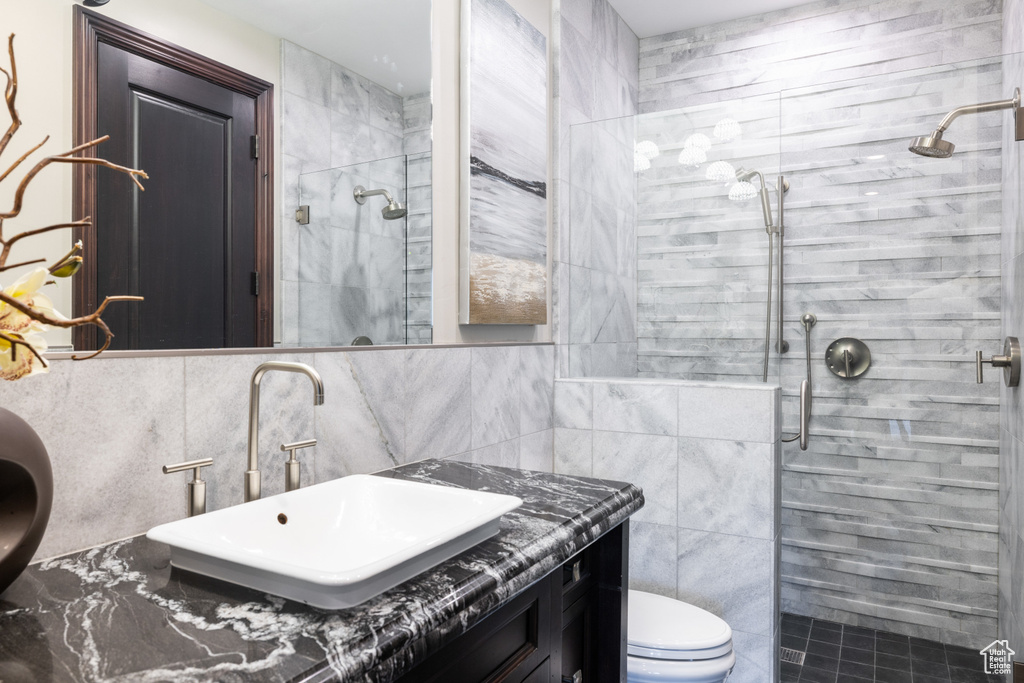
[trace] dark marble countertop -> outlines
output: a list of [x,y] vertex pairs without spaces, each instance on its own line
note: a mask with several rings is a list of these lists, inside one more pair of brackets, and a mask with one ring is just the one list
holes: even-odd
[[642,493],[635,486],[623,483],[429,459],[377,474],[385,476],[516,495],[525,501],[520,508],[503,516],[499,535],[353,609],[325,611],[170,567],[168,547],[140,536],[30,566],[0,598],[0,681],[7,683],[66,681],[126,682],[188,681],[391,681],[501,605],[643,506]]

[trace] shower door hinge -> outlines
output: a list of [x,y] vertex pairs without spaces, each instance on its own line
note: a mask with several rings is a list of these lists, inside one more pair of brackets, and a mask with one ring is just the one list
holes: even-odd
[[251,275],[251,283],[252,295],[256,296],[260,296],[260,275],[258,271],[254,271]]
[[251,158],[255,159],[259,159],[260,153],[260,142],[259,135],[252,135],[251,138]]

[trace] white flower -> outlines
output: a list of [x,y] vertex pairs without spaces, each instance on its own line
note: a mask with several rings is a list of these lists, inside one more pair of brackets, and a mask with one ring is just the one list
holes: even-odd
[[[25,275],[9,287],[3,290],[6,295],[41,313],[51,317],[61,318],[62,316],[53,309],[52,303],[48,297],[38,292],[45,283],[50,274],[46,268],[38,268]],[[45,331],[49,326],[33,319],[7,303],[0,301],[0,331],[7,333],[27,334]]]
[[[32,375],[48,372],[48,368],[31,350],[9,340],[19,341],[29,345],[40,355],[48,349],[47,344],[41,333],[46,331],[50,326],[35,320],[6,302],[0,301],[0,330],[8,339],[0,338],[0,379],[15,380]],[[62,315],[54,310],[51,300],[39,292],[50,274],[46,268],[38,268],[18,279],[12,286],[3,290],[4,294],[40,313],[56,319],[63,319]]]
[[[0,379],[12,381],[36,374],[48,373],[49,369],[38,357],[29,350],[19,345],[15,345],[5,339],[0,338]],[[42,354],[47,350],[47,343],[40,334],[29,334],[24,336],[5,332],[10,337],[28,343],[37,353]],[[17,347],[12,354],[12,346]]]

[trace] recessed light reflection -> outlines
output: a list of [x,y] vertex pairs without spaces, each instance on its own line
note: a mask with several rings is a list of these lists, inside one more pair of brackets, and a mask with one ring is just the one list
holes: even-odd
[[865,157],[866,160],[878,160],[883,159],[887,156],[884,154],[876,154],[878,155],[873,155]]
[[678,160],[681,165],[688,166],[696,168],[701,164],[707,161],[707,156],[705,151],[694,147],[684,147],[679,156]]
[[871,191],[863,193],[866,196],[875,196],[879,194],[879,192],[875,191]]

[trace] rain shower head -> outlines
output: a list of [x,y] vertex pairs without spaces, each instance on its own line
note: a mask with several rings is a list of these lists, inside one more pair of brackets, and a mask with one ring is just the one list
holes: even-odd
[[383,195],[388,203],[382,210],[382,215],[385,220],[393,220],[402,218],[407,215],[407,209],[404,204],[395,201],[387,190],[382,189],[372,190],[366,190],[362,185],[354,187],[353,195],[356,202],[361,205],[365,204],[367,196]]
[[919,155],[934,158],[949,158],[953,153],[955,146],[953,143],[947,141],[942,138],[942,131],[937,130],[927,136],[922,136],[914,138],[911,142],[908,150]]
[[943,134],[954,120],[960,116],[966,114],[982,113],[1007,109],[1013,109],[1015,120],[1015,140],[1020,141],[1024,140],[1024,116],[1020,116],[1020,88],[1015,88],[1013,97],[1011,99],[958,107],[947,114],[933,132],[926,136],[916,137],[911,140],[908,150],[919,155],[934,158],[947,158],[951,157],[955,148],[954,144],[943,139]]

